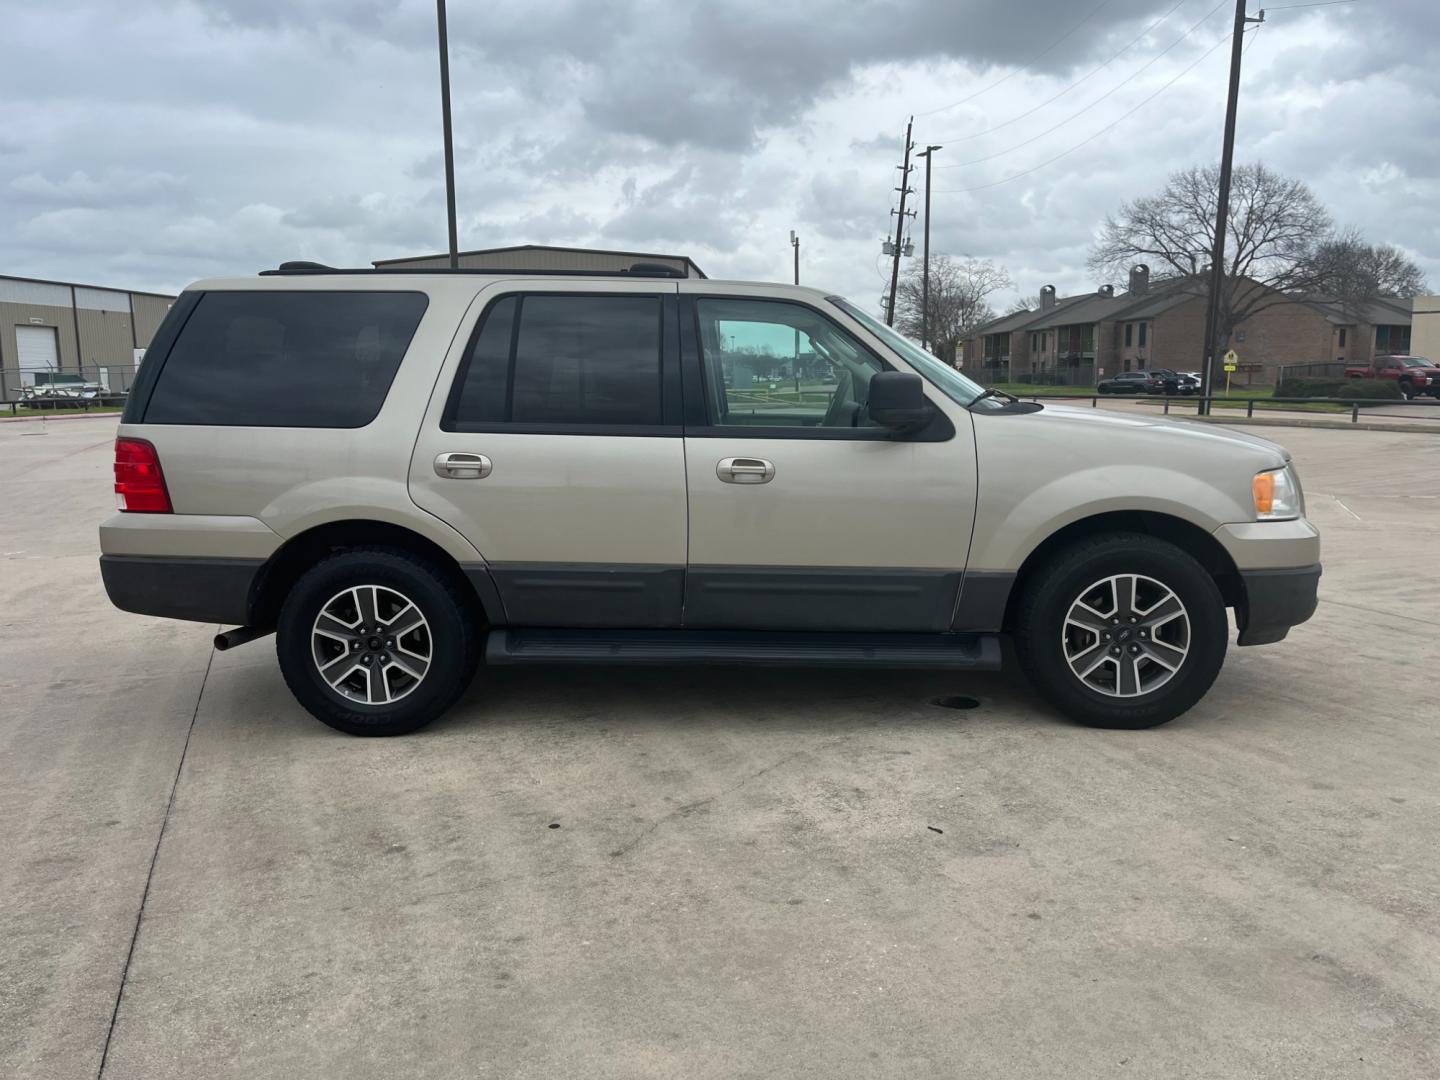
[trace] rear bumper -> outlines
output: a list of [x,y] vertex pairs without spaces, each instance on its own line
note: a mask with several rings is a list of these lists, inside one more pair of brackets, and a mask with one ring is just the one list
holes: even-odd
[[129,555],[107,554],[100,557],[101,574],[109,599],[117,608],[139,614],[209,623],[249,625],[255,582],[266,560],[241,558],[191,558],[172,556]]
[[1316,609],[1318,583],[1322,570],[1319,564],[1305,567],[1240,571],[1244,595],[1236,611],[1240,632],[1236,643],[1242,646],[1268,644],[1284,639],[1290,628],[1309,619]]

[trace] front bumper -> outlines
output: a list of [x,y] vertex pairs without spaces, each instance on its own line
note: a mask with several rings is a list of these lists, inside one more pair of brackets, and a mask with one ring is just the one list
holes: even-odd
[[1268,644],[1283,640],[1291,627],[1309,619],[1316,609],[1318,583],[1323,569],[1319,564],[1306,567],[1240,571],[1243,593],[1236,610],[1237,622],[1240,628],[1237,644],[1241,646]]
[[1238,645],[1266,644],[1282,640],[1290,628],[1309,619],[1316,608],[1318,581],[1321,573],[1319,531],[1304,517],[1289,520],[1236,523],[1222,526],[1213,534],[1239,570],[1241,589],[1234,606],[1240,631]]

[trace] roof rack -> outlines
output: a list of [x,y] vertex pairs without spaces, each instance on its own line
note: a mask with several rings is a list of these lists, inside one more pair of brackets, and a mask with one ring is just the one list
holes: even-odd
[[279,268],[259,271],[260,276],[351,275],[423,275],[448,274],[494,276],[632,277],[651,278],[685,278],[687,274],[678,268],[656,262],[638,262],[625,269],[604,270],[510,268],[391,268],[387,267],[339,268],[311,261],[288,261],[280,264]]

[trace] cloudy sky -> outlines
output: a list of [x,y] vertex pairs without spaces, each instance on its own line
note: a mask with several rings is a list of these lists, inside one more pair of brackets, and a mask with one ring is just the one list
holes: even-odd
[[[802,281],[838,290],[873,308],[889,272],[881,260],[907,115],[915,114],[915,141],[945,145],[935,156],[932,250],[995,259],[1027,294],[1053,282],[1062,294],[1094,287],[1084,263],[1098,221],[1123,199],[1158,188],[1172,169],[1218,158],[1233,4],[1226,0],[790,0],[528,0],[449,0],[461,248],[538,243],[689,253],[711,276],[789,280],[791,228],[802,235]],[[248,274],[291,257],[345,264],[442,250],[446,243],[433,4],[425,0],[0,1],[0,272],[166,291],[215,274]],[[1247,39],[1237,155],[1306,179],[1340,222],[1406,249],[1440,289],[1440,4],[1433,0],[1368,0],[1320,5],[1281,0]]]

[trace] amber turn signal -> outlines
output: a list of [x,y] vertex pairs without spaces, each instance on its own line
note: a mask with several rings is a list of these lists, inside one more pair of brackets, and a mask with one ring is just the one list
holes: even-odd
[[1256,475],[1253,480],[1252,487],[1256,512],[1260,514],[1270,514],[1274,507],[1274,500],[1275,478],[1272,472],[1263,472]]

